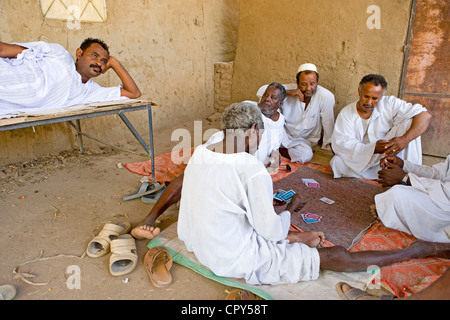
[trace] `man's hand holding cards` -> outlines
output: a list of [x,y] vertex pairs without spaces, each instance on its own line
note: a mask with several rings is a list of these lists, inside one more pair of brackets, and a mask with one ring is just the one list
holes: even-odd
[[274,199],[281,202],[290,203],[292,198],[296,193],[292,190],[286,191],[281,189],[277,191],[278,192],[274,195]]

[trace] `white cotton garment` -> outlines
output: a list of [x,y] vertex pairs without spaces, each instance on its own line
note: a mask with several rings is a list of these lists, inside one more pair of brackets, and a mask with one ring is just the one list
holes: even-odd
[[[285,129],[286,133],[282,142],[283,146],[288,149],[292,162],[306,163],[310,161],[313,155],[312,148],[317,144],[321,137],[323,132],[323,148],[331,143],[331,138],[334,127],[334,115],[335,97],[330,91],[319,85],[318,84],[316,91],[313,95],[307,109],[305,103],[300,101],[298,97],[287,96],[281,108],[281,112],[285,118]],[[288,84],[284,85],[287,91],[297,89],[297,84]],[[261,98],[268,86],[262,86],[256,95]]]
[[[363,125],[363,120],[359,115],[357,111],[357,101],[343,108],[337,118],[332,137],[332,147],[335,155],[330,162],[335,178],[350,177],[369,179],[374,180],[378,178],[378,172],[380,169],[380,161],[383,155],[378,154],[374,154],[376,142],[380,140],[388,140],[392,138],[402,136],[410,128],[413,117],[427,110],[419,104],[411,104],[392,96],[388,97],[383,97],[374,110],[366,126]],[[403,159],[418,164],[422,164],[422,152],[421,137],[419,137],[410,142],[406,149],[399,153],[398,156]]]
[[64,107],[97,102],[121,100],[120,86],[107,88],[102,87],[90,80],[86,84],[82,83],[81,75],[77,72],[73,58],[61,45],[42,42],[33,42],[18,45],[28,48],[18,55],[16,59],[0,58],[0,116],[10,114],[45,111]]
[[397,185],[384,193],[380,194],[375,197],[376,209],[381,221],[385,226],[405,232],[413,235],[417,238],[422,240],[435,242],[450,243],[445,230],[450,227],[450,156],[448,156],[445,162],[430,167],[412,164],[411,162],[405,160],[404,171],[408,173],[408,177],[412,186]]
[[199,261],[219,276],[241,278],[250,284],[279,284],[318,279],[320,260],[318,250],[299,243],[290,244],[286,238],[290,225],[290,213],[285,211],[277,215],[273,208],[273,186],[271,178],[264,166],[257,158],[246,153],[224,154],[211,151],[204,144],[196,149],[185,171],[178,224],[178,235],[189,251],[194,253]]
[[[255,155],[260,160],[264,163],[266,163],[268,158],[269,158],[274,150],[278,150],[284,138],[285,134],[284,127],[285,123],[285,119],[283,115],[278,111],[279,117],[277,121],[274,121],[266,116],[262,115],[262,119],[264,124],[264,129],[258,149]],[[250,103],[256,105],[257,107],[258,103],[253,101],[243,101],[246,103]]]

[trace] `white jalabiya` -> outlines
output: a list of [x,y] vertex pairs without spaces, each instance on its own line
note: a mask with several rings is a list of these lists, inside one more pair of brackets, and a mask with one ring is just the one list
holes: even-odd
[[106,101],[121,100],[120,86],[107,88],[102,87],[90,80],[86,84],[82,83],[81,75],[77,72],[72,56],[60,45],[41,42],[18,44],[27,48],[14,59],[0,58],[0,115],[15,114],[48,110],[75,105]]
[[388,191],[375,197],[376,209],[381,221],[388,227],[402,231],[413,235],[419,239],[429,241],[450,243],[450,240],[445,232],[450,226],[450,154],[444,163],[437,164],[432,167],[416,165],[406,161],[403,169],[407,173],[412,186],[397,185],[393,187]]
[[[279,112],[279,117],[277,121],[273,121],[273,120],[263,115],[262,119],[264,123],[264,131],[262,135],[260,145],[259,143],[258,149],[255,155],[260,160],[266,165],[267,160],[271,155],[274,150],[278,150],[283,140],[285,134],[284,127],[285,123],[285,119],[283,115]],[[252,104],[257,105],[257,103],[253,101],[243,101]]]
[[[330,91],[318,85],[315,93],[314,93],[308,106],[305,111],[306,104],[300,101],[298,97],[288,96],[281,107],[281,111],[285,118],[285,135],[282,144],[288,150],[292,162],[307,163],[312,159],[313,155],[312,147],[316,146],[320,139],[323,131],[323,148],[330,144],[334,126],[334,115],[335,97]],[[257,96],[261,98],[268,86],[264,86],[258,90]],[[297,84],[284,85],[287,91],[297,89]]]
[[[386,140],[404,135],[410,127],[412,122],[413,117],[427,110],[422,105],[409,103],[392,96],[387,97],[383,97],[374,109],[372,114],[368,121],[364,121],[359,115],[357,111],[357,101],[343,108],[337,118],[332,137],[332,147],[335,155],[330,162],[335,178],[346,177],[350,177],[370,179],[377,179],[381,158],[385,156],[381,154],[374,154],[376,142],[380,140]],[[399,153],[398,157],[416,164],[422,164],[422,155],[421,138],[419,137],[409,143],[406,149]]]
[[219,276],[242,278],[249,284],[270,284],[293,283],[304,280],[313,280],[318,278],[320,261],[318,250],[299,243],[290,244],[286,239],[290,224],[290,213],[285,211],[277,215],[273,208],[273,186],[271,178],[262,163],[253,156],[247,153],[227,154],[213,152],[203,145],[196,149],[185,171],[182,192],[178,225],[178,236],[185,244],[188,250],[194,253],[200,262]]

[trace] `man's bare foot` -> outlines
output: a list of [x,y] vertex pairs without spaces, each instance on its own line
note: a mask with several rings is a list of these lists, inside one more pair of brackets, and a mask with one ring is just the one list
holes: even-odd
[[323,232],[305,232],[289,231],[287,238],[291,244],[292,243],[299,242],[307,245],[310,247],[315,248],[319,246],[323,246],[325,238],[325,236]]
[[155,227],[147,225],[139,225],[131,231],[131,234],[135,239],[140,240],[146,239],[151,240],[155,238],[160,232],[160,228]]

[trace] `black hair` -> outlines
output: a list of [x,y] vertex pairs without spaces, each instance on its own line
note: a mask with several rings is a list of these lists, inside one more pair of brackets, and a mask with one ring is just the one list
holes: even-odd
[[109,55],[109,48],[107,44],[103,41],[99,39],[89,38],[88,38],[84,40],[80,46],[80,48],[83,52],[93,44],[96,43],[102,46],[102,48],[106,50],[108,53]]
[[387,90],[388,85],[387,82],[383,76],[375,74],[370,74],[363,77],[360,83],[360,88],[364,87],[364,85],[370,82],[371,83],[376,86],[382,86],[383,91]]
[[284,101],[285,100],[287,95],[285,87],[279,83],[275,82],[274,82],[270,84],[269,84],[268,88],[270,87],[274,87],[280,90],[280,101]]

